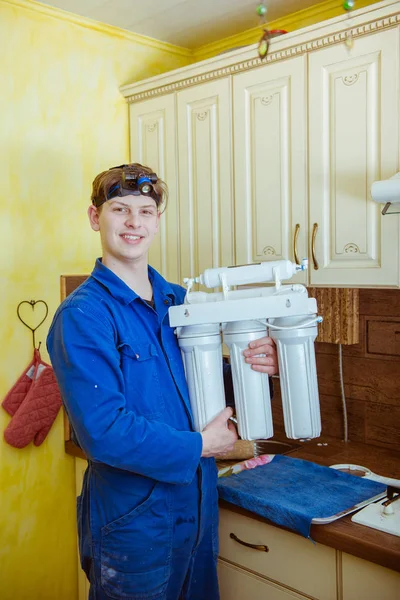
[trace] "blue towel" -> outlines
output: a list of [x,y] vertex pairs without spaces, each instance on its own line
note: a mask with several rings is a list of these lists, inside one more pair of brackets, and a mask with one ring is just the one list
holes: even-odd
[[277,454],[271,463],[218,480],[218,490],[220,498],[266,518],[272,522],[295,531],[308,538],[312,519],[330,517],[387,490],[385,485],[307,461]]

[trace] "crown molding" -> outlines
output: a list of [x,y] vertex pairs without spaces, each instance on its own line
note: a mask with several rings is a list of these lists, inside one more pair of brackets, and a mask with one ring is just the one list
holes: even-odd
[[[319,4],[306,8],[273,21],[268,22],[268,29],[282,29],[288,31],[294,31],[302,27],[318,23],[331,18],[343,15],[343,4],[342,0],[326,0]],[[261,25],[242,32],[202,46],[194,49],[193,54],[196,61],[201,61],[233,48],[251,44],[258,42],[265,25]],[[361,9],[377,3],[377,0],[358,0],[357,5],[357,11]]]
[[171,54],[186,57],[193,60],[193,51],[182,47],[177,46],[138,34],[133,33],[118,27],[107,25],[79,15],[72,13],[31,0],[0,0],[5,4],[9,4],[15,6],[66,22],[110,36],[132,42],[148,48],[156,49]]
[[[194,69],[193,65],[175,71],[174,75],[169,74],[170,82],[131,93],[132,86],[125,86],[121,90],[128,103],[134,103],[174,92],[186,88],[246,71],[265,65],[308,53],[323,48],[343,43],[350,31],[354,39],[398,26],[400,22],[400,11],[377,18],[363,22],[351,28],[344,27],[343,19],[340,20],[341,28],[317,37],[309,37],[305,40],[298,43],[284,45],[280,44],[278,49],[270,51],[265,59],[261,60],[258,56],[254,56],[257,46],[255,45],[251,53],[253,57],[231,63],[226,63],[222,66],[209,69],[196,74],[190,75],[190,71]],[[183,71],[188,74],[184,77],[177,79],[178,74]],[[243,50],[234,52],[234,56],[243,56]],[[396,2],[398,10],[400,7],[400,2]],[[246,55],[249,56],[249,49],[246,48]],[[203,66],[213,67],[205,62]],[[158,78],[153,78],[154,84]]]

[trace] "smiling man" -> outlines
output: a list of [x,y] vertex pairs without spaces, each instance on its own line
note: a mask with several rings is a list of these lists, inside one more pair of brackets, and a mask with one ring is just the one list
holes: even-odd
[[[184,303],[185,289],[166,281],[148,263],[148,251],[158,230],[161,212],[167,201],[167,187],[152,170],[139,164],[130,164],[112,168],[99,174],[93,182],[92,203],[88,210],[90,225],[101,236],[102,258],[97,260],[91,276],[62,303],[55,315],[48,337],[48,348],[75,439],[88,458],[82,493],[77,502],[80,558],[82,567],[90,579],[90,599],[215,600],[219,599],[216,566],[218,550],[218,518],[215,457],[232,449],[238,435],[229,418],[233,411],[228,407],[200,433],[194,431],[187,386],[179,346],[168,320],[169,306]],[[247,352],[247,360],[256,369],[272,374],[277,368],[276,351],[269,338],[261,338]]]

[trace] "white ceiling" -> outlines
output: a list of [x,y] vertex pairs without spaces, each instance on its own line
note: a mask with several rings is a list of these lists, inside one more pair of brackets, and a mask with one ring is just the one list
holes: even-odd
[[[256,12],[257,0],[48,0],[41,0],[42,3],[104,23],[115,26],[176,45],[192,49],[244,31],[257,26],[260,22]],[[302,9],[321,3],[322,0],[265,0],[268,7],[268,19],[272,21]]]

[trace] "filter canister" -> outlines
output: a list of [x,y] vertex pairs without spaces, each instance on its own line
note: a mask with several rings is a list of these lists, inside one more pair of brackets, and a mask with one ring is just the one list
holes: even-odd
[[200,325],[180,327],[176,331],[184,365],[194,423],[195,430],[201,432],[209,422],[213,420],[225,407],[225,394],[223,378],[222,353],[222,344],[219,324]]
[[292,439],[315,438],[321,434],[321,422],[314,343],[319,330],[316,325],[301,326],[317,315],[304,315],[300,316],[269,319],[267,323],[281,327],[297,327],[293,329],[287,329],[277,330],[270,327],[270,336],[276,343],[278,355],[280,382],[285,430],[287,437]]
[[258,321],[235,321],[227,324],[224,333],[224,340],[230,351],[232,373],[239,434],[243,440],[267,439],[273,436],[273,429],[270,396],[269,380],[268,375],[253,370],[250,364],[246,363],[243,352],[251,341],[267,335],[266,323]]

